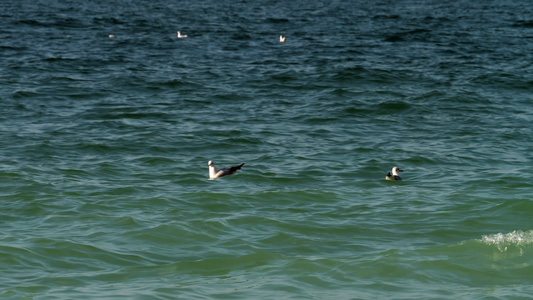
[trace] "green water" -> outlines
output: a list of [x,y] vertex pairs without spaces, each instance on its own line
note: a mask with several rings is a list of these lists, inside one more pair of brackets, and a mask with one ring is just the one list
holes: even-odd
[[[423,1],[360,1],[152,2],[115,0],[104,3],[75,1],[22,1],[0,4],[0,50],[2,54],[0,96],[0,298],[5,299],[519,299],[530,298],[533,269],[532,186],[530,172],[532,143],[531,16],[528,1],[451,2]],[[245,163],[242,169],[232,176],[208,181],[208,160],[224,167]],[[403,169],[403,181],[385,181],[385,176],[395,165]],[[287,43],[279,44],[279,34],[287,35]],[[175,38],[179,29],[188,39]]]

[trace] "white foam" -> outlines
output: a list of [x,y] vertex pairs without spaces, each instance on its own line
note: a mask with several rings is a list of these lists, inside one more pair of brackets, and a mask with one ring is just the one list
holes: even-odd
[[504,234],[500,233],[482,236],[480,241],[485,244],[489,245],[493,245],[497,246],[499,250],[503,252],[508,250],[508,247],[518,247],[522,252],[522,247],[528,245],[533,245],[533,230],[526,231],[516,230],[509,233]]

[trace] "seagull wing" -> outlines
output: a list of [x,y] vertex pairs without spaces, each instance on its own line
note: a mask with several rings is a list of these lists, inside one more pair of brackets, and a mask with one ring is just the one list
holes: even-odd
[[241,169],[244,164],[244,163],[238,166],[233,166],[229,168],[223,168],[218,171],[216,175],[218,177],[226,176],[227,175],[231,175],[235,173],[236,172]]

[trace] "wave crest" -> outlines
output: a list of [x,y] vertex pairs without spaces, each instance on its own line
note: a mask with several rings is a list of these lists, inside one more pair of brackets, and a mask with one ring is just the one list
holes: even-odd
[[525,246],[533,244],[533,230],[526,231],[516,230],[505,234],[501,233],[485,235],[479,240],[483,243],[487,245],[496,245],[501,252],[508,251],[509,247],[517,247],[521,249],[524,245]]

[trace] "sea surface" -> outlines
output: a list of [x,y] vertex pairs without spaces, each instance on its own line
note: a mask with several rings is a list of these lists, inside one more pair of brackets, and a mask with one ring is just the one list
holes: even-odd
[[[0,299],[514,299],[524,299],[533,295],[533,12],[530,1],[344,0],[325,1],[307,0],[185,1],[157,0],[7,0],[0,3]],[[246,163],[237,174],[209,181],[207,161],[211,160],[220,168]],[[395,165],[403,169],[402,181],[385,181],[385,176]],[[177,39],[177,30],[189,37]]]

